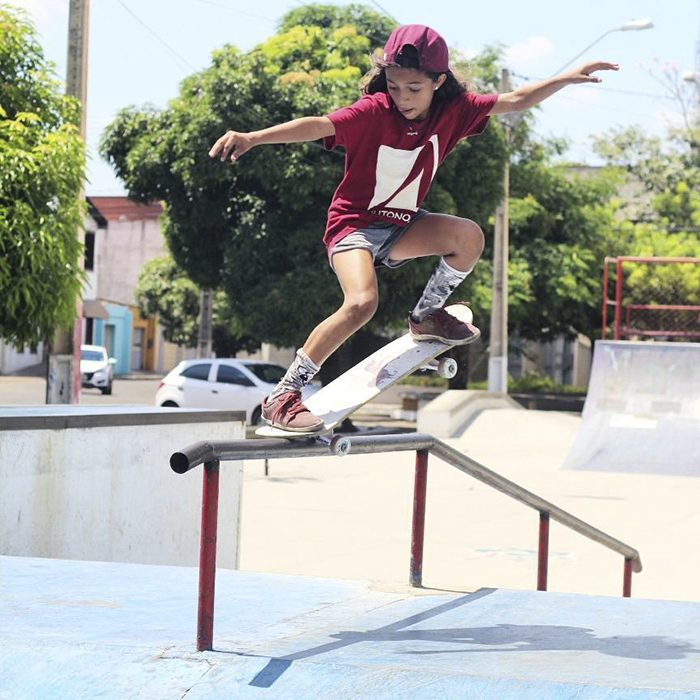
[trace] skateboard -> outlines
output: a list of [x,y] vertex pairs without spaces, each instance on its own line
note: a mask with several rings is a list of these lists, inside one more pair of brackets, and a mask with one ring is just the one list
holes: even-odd
[[[307,399],[303,402],[309,410],[324,421],[323,429],[312,432],[294,432],[263,425],[255,431],[257,435],[267,437],[280,437],[288,439],[311,439],[328,443],[333,454],[342,455],[350,452],[351,438],[340,435],[332,435],[332,431],[356,410],[388,388],[416,370],[423,368],[434,370],[442,377],[451,378],[457,374],[457,364],[453,358],[437,358],[455,345],[435,340],[415,340],[407,333],[373,353]],[[463,303],[447,305],[444,309],[463,322],[470,323],[473,318],[472,310]]]

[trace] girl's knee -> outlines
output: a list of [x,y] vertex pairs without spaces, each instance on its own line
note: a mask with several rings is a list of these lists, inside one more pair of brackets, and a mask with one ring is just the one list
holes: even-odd
[[471,252],[476,252],[480,255],[484,248],[485,242],[485,238],[481,227],[474,221],[467,219],[462,219],[458,238],[459,238],[460,247]]
[[343,305],[343,308],[348,317],[354,321],[357,325],[362,325],[370,320],[374,315],[378,307],[378,295],[371,293],[366,293],[352,296],[346,299]]

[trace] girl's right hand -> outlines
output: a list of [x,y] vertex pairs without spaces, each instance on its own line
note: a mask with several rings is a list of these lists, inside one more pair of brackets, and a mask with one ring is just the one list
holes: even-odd
[[227,131],[223,136],[219,138],[209,152],[209,156],[212,158],[219,156],[222,162],[226,161],[229,157],[231,161],[235,163],[241,155],[252,148],[253,144],[249,134],[241,133],[233,131]]

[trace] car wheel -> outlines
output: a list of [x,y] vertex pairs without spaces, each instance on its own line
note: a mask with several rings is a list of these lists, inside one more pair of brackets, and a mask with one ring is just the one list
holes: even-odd
[[110,382],[106,387],[100,388],[101,391],[103,395],[111,395],[112,393],[112,382]]
[[262,420],[261,417],[261,406],[258,406],[253,410],[251,418],[251,423],[252,425],[256,425],[260,424]]
[[164,402],[161,405],[161,407],[172,408],[177,408],[179,407],[177,403],[173,401],[169,400]]

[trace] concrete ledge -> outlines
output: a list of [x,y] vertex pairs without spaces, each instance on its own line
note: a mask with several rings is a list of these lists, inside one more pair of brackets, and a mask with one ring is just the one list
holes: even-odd
[[[198,561],[199,525],[201,514],[201,472],[177,478],[168,466],[173,446],[189,441],[244,438],[245,412],[233,411],[202,411],[137,407],[107,407],[53,406],[0,411],[0,487],[0,554],[10,555],[193,566]],[[242,462],[234,462],[221,472],[219,517],[226,525],[219,534],[220,566],[237,567],[240,502],[242,486]]]
[[458,436],[471,424],[482,411],[490,409],[511,408],[524,408],[506,394],[485,391],[465,390],[449,390],[418,411],[417,424],[417,432],[428,433],[440,438]]

